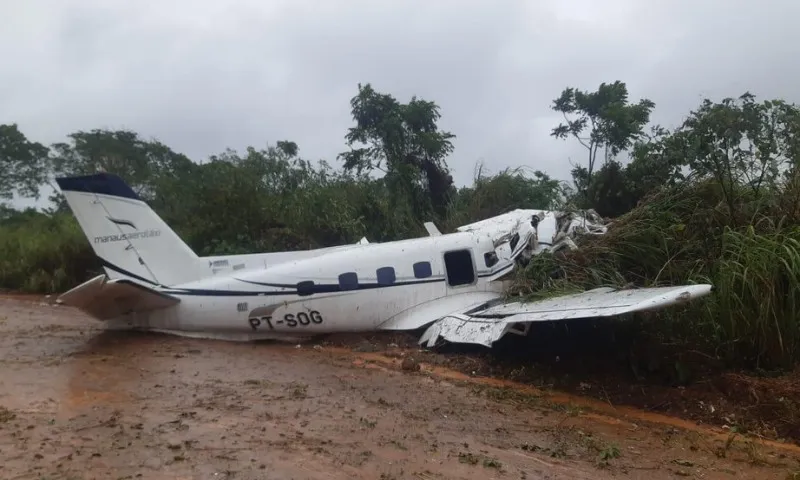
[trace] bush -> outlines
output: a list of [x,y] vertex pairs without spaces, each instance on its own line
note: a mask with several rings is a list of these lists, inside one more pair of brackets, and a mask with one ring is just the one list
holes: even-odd
[[24,221],[13,217],[0,223],[0,288],[17,290],[30,293],[48,293],[64,291],[87,279],[88,275],[100,273],[99,264],[76,220],[71,214],[60,213],[52,216],[43,214],[27,215]]

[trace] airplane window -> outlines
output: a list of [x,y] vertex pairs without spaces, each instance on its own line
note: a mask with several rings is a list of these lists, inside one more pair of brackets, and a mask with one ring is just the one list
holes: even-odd
[[431,264],[426,261],[422,262],[418,262],[413,265],[414,274],[416,278],[426,278],[431,276],[432,274]]
[[379,285],[390,285],[394,283],[396,279],[395,271],[393,267],[382,267],[377,269],[376,273],[377,277],[377,281]]
[[491,251],[484,254],[484,258],[486,267],[490,268],[496,264],[497,264],[499,260],[495,252]]
[[298,282],[296,287],[298,295],[303,296],[312,295],[314,286],[315,285],[313,281],[301,281],[303,282]]
[[475,273],[470,250],[466,249],[456,251],[448,252],[444,254],[445,267],[447,272],[448,282],[450,286],[468,285],[475,281]]
[[358,275],[354,272],[347,272],[339,275],[339,285],[341,290],[354,290],[358,288]]
[[515,249],[520,239],[519,233],[515,233],[510,242],[510,247],[512,251]]

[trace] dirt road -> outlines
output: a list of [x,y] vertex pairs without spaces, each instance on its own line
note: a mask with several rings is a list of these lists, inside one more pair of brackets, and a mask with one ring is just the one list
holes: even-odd
[[797,472],[800,449],[665,424],[641,422],[629,413],[618,417],[515,388],[501,388],[441,370],[402,368],[400,359],[415,352],[397,347],[371,354],[310,344],[297,347],[271,343],[239,344],[157,335],[103,332],[99,324],[73,310],[20,299],[0,298],[0,479],[78,478],[317,479],[350,478],[388,479],[585,478],[737,478],[786,479]]

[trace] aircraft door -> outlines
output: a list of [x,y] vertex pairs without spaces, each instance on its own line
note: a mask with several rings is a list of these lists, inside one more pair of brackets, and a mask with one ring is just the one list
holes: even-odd
[[446,252],[444,255],[444,261],[448,294],[451,293],[457,293],[461,290],[476,284],[478,279],[472,249],[468,248]]

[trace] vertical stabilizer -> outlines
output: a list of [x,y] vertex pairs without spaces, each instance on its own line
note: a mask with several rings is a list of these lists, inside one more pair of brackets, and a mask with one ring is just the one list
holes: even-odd
[[209,273],[207,266],[165,222],[118,176],[105,172],[92,175],[58,178],[56,180],[72,211],[96,254],[101,260],[110,278],[127,278],[167,286],[185,283],[202,278]]

